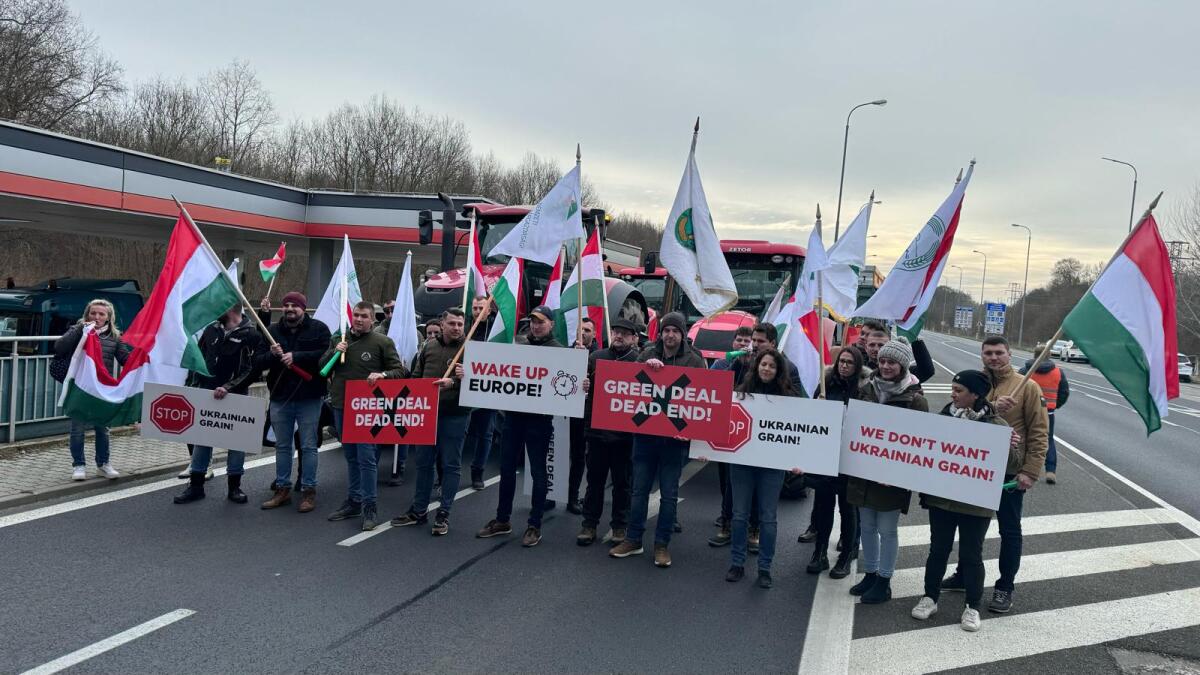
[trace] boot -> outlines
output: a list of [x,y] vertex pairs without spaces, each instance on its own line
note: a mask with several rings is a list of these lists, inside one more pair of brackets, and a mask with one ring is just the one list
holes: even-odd
[[892,595],[890,587],[890,578],[879,576],[871,587],[861,596],[861,604],[881,604],[891,599]]
[[829,561],[826,552],[820,549],[816,549],[813,553],[812,557],[806,568],[806,572],[810,574],[819,574],[830,567]]
[[298,512],[303,513],[311,512],[315,507],[315,488],[303,488],[301,494],[301,501],[298,507]]
[[291,488],[284,486],[276,486],[274,496],[269,500],[260,505],[262,509],[273,509],[291,503]]
[[241,483],[242,475],[227,474],[227,496],[228,500],[238,504],[244,504],[248,502],[248,498],[241,488]]
[[483,490],[485,486],[483,479],[483,473],[482,469],[471,468],[471,485],[474,490]]
[[861,596],[873,586],[878,578],[877,572],[869,572],[856,584],[849,589],[849,594],[856,596]]
[[846,552],[841,552],[838,556],[835,564],[829,575],[832,579],[841,579],[850,575],[850,568],[851,556]]
[[182,493],[176,496],[173,500],[175,504],[185,504],[197,501],[205,497],[204,486],[204,472],[191,472],[189,475],[189,485]]

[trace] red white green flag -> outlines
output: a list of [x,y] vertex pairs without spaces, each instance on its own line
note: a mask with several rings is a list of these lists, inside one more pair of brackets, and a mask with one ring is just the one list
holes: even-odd
[[559,319],[555,325],[556,340],[565,345],[574,344],[578,333],[580,296],[582,296],[583,316],[592,320],[598,347],[606,346],[605,312],[607,305],[602,255],[599,238],[599,227],[593,231],[581,254],[580,262],[576,266],[563,291]]
[[477,236],[477,228],[473,214],[468,248],[463,300],[463,311],[466,317],[468,324],[474,320],[472,313],[472,301],[479,297],[486,297],[488,293]]
[[522,294],[521,281],[524,275],[524,260],[515,257],[510,259],[500,278],[493,287],[492,294],[496,309],[496,315],[487,342],[514,343],[521,307],[520,299]]
[[269,259],[259,261],[259,268],[260,274],[265,283],[269,284],[286,258],[286,242],[282,242],[275,256]]

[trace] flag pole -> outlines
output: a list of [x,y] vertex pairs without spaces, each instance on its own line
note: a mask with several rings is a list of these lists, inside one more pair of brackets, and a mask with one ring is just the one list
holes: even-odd
[[466,275],[464,275],[463,296],[463,305],[462,310],[465,315],[470,315],[471,308],[474,298],[467,298],[467,289],[470,281],[473,277],[474,264],[479,262],[472,260],[476,247],[476,210],[472,207],[470,217],[470,235],[467,259],[467,263]]
[[[471,339],[482,320],[488,314],[484,313],[480,313],[474,320],[470,329],[464,337],[463,342],[458,351],[450,362],[441,379],[448,378],[463,355],[466,346]],[[487,297],[488,306],[490,307],[493,300],[493,296],[490,292]]]
[[[603,285],[603,278],[601,278],[602,290],[604,294],[604,305],[603,309],[605,325],[605,336],[604,347],[611,345],[611,323],[607,297],[607,290]],[[598,251],[601,263],[602,275],[605,269],[605,257],[604,252],[603,239],[597,230],[596,236],[598,247]],[[599,218],[597,217],[596,227],[600,228]]]
[[270,298],[273,287],[274,282],[277,276],[278,272],[276,270],[276,273],[272,275],[272,277],[267,290],[266,297]]
[[[270,333],[267,327],[258,316],[255,310],[246,297],[240,287],[235,285],[234,289],[240,301],[249,312],[250,316],[261,332],[264,338],[270,346],[275,346],[277,343]],[[220,267],[220,259],[215,252],[184,206],[173,194],[171,197],[179,209],[191,229],[198,237],[206,250],[217,262]],[[303,379],[307,381],[312,379],[312,375],[293,364],[288,368]]]
[[[1081,298],[1090,294],[1098,280],[1123,251],[1126,245],[1139,230],[1156,207],[1163,193],[1159,192],[1138,221],[1136,226],[1129,231],[1108,262],[1097,276],[1091,283]],[[1034,361],[1028,369],[1022,381],[1022,385],[1031,378],[1031,376],[1047,357],[1054,343],[1059,340],[1063,332],[1062,324],[1045,344],[1042,351],[1035,355]]]
[[[817,336],[819,343],[819,373],[818,399],[825,399],[826,393],[824,372],[825,368],[825,347],[823,331],[824,306],[823,299],[823,274],[819,270],[816,274],[817,288],[817,307],[818,311]],[[818,203],[816,211],[817,231],[820,236],[820,229],[821,215]]]
[[[348,300],[348,285],[347,270],[343,268],[343,274],[341,280],[341,295],[340,322],[340,341],[346,341],[346,327],[347,319],[346,315]],[[339,362],[344,364],[345,360],[345,352],[341,351]],[[342,255],[345,257],[345,250]]]
[[582,262],[582,253],[586,241],[582,239],[578,239],[577,244],[578,248],[576,265],[577,275],[577,327],[575,345],[581,344],[582,326],[582,322],[584,318],[583,295],[583,271],[581,266]]

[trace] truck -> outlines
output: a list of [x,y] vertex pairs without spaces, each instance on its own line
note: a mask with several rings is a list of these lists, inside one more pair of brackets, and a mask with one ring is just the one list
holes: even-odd
[[[130,279],[97,279],[62,277],[48,280],[28,286],[17,286],[11,276],[0,291],[0,337],[41,336],[58,336],[64,333],[80,319],[87,304],[94,299],[108,299],[116,310],[115,325],[122,330],[126,329],[144,304],[138,281]],[[50,354],[53,342],[21,342],[18,348],[20,354]]]

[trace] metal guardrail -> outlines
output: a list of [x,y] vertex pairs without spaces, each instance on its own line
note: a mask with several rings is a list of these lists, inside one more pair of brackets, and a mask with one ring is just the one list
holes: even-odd
[[[67,419],[57,404],[62,391],[62,385],[53,379],[48,370],[54,354],[41,354],[38,346],[43,343],[56,341],[60,336],[0,336],[0,381],[3,385],[0,397],[0,426],[6,427],[5,442],[13,442],[16,438],[16,425]],[[26,348],[27,353],[22,354],[21,343],[32,345],[32,349]]]

